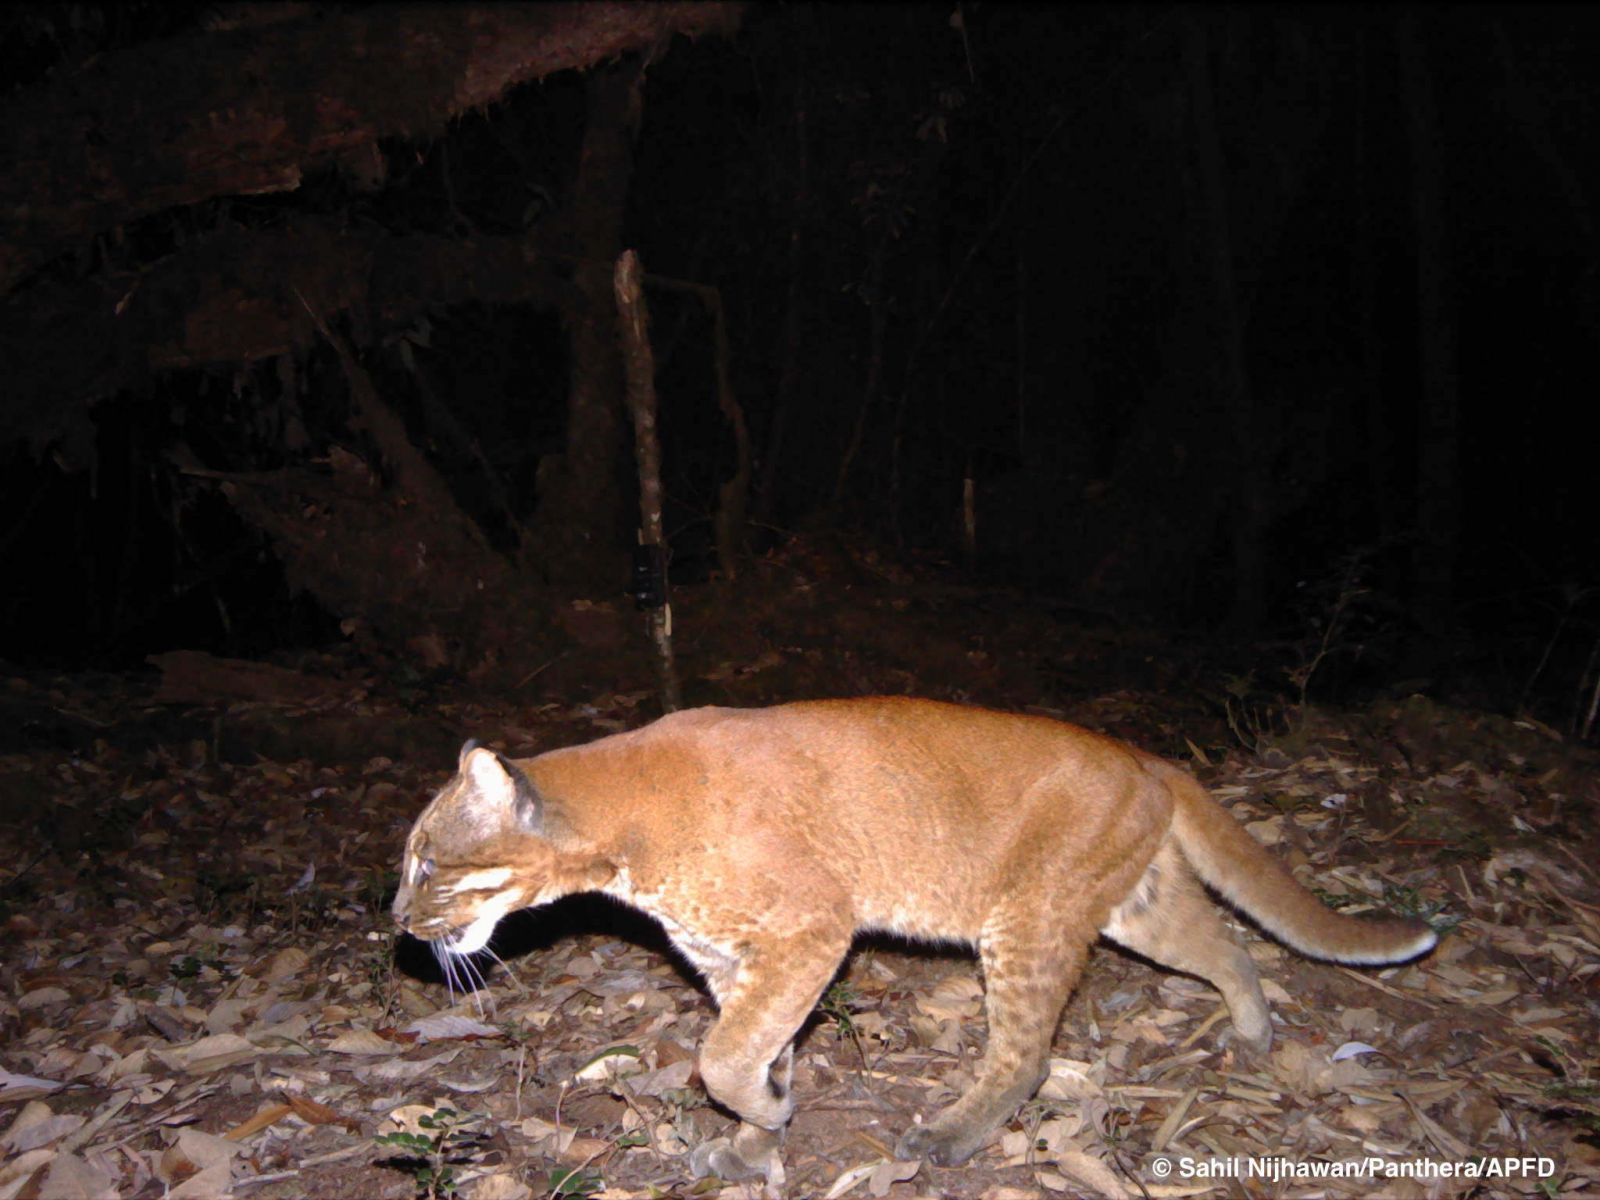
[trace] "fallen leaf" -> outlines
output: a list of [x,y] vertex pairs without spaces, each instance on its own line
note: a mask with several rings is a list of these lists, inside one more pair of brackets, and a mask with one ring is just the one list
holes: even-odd
[[331,1107],[294,1092],[283,1092],[284,1099],[300,1118],[313,1125],[342,1124],[348,1125],[350,1122]]
[[327,1049],[335,1053],[351,1055],[392,1055],[404,1049],[402,1045],[386,1039],[369,1029],[348,1030],[328,1042]]
[[846,1169],[837,1177],[824,1194],[823,1200],[836,1200],[849,1192],[871,1176],[881,1163],[872,1162]]
[[1334,1050],[1331,1055],[1331,1061],[1335,1063],[1364,1054],[1379,1053],[1377,1048],[1369,1044],[1358,1041],[1347,1041]]
[[893,1184],[911,1179],[920,1172],[922,1165],[920,1161],[887,1160],[877,1165],[868,1179],[868,1192],[875,1197],[882,1197],[886,1195]]
[[114,1181],[98,1166],[72,1154],[61,1153],[55,1155],[39,1184],[36,1195],[51,1200],[118,1200],[119,1193]]
[[8,1161],[0,1164],[0,1195],[14,1197],[36,1174],[42,1174],[44,1166],[57,1156],[56,1151],[48,1149],[37,1149],[23,1153]]
[[363,1064],[355,1069],[354,1074],[363,1081],[394,1082],[404,1082],[432,1074],[440,1067],[454,1060],[461,1052],[461,1046],[454,1046],[430,1058],[416,1059],[390,1058]]
[[260,976],[269,982],[278,983],[294,978],[302,971],[309,961],[309,954],[298,946],[286,948],[276,953],[268,962]]
[[382,1119],[383,1133],[400,1131],[433,1137],[434,1131],[426,1129],[420,1122],[423,1117],[432,1117],[437,1110],[436,1106],[428,1104],[409,1104],[396,1107],[387,1113]]
[[512,1174],[505,1172],[501,1172],[482,1177],[473,1182],[471,1194],[474,1200],[532,1200],[534,1192]]
[[442,1013],[416,1019],[403,1028],[402,1032],[417,1035],[424,1043],[434,1040],[505,1036],[502,1030],[473,1018],[449,1013]]
[[189,1200],[203,1200],[222,1196],[231,1192],[231,1162],[241,1147],[227,1139],[192,1128],[183,1128],[157,1162],[157,1177],[172,1186],[166,1194],[167,1198],[180,1197]]
[[541,1144],[544,1153],[559,1157],[564,1154],[576,1135],[576,1130],[569,1126],[558,1127],[550,1122],[534,1116],[523,1120],[519,1126],[522,1136],[537,1144]]
[[52,1004],[68,1002],[72,995],[64,988],[57,986],[45,986],[23,993],[15,1003],[21,1011],[32,1011]]
[[575,1078],[589,1082],[604,1082],[614,1078],[628,1070],[637,1071],[640,1052],[638,1047],[630,1045],[618,1045],[604,1049],[595,1055],[575,1072]]
[[279,1103],[262,1108],[251,1117],[226,1132],[223,1137],[230,1141],[241,1141],[263,1130],[294,1111],[291,1105],[286,1103]]
[[596,1138],[579,1136],[574,1138],[561,1150],[560,1161],[572,1163],[599,1163],[606,1159],[614,1148],[611,1142]]
[[252,1060],[260,1056],[261,1051],[252,1043],[236,1034],[218,1034],[201,1038],[188,1045],[169,1048],[155,1048],[152,1054],[174,1068],[194,1074],[204,1074]]
[[32,1100],[19,1112],[0,1140],[0,1145],[15,1154],[48,1146],[68,1136],[85,1123],[85,1117],[75,1114],[56,1114],[41,1100]]
[[918,1008],[935,1020],[976,1018],[981,1011],[983,997],[982,986],[972,975],[952,974],[941,980],[930,991],[916,993],[915,1000]]
[[635,1096],[659,1096],[668,1091],[686,1088],[696,1066],[692,1059],[683,1059],[629,1080],[629,1086]]
[[1091,1193],[1098,1196],[1119,1198],[1137,1195],[1121,1178],[1100,1160],[1078,1150],[1067,1150],[1056,1158],[1055,1163],[1058,1168],[1088,1187]]

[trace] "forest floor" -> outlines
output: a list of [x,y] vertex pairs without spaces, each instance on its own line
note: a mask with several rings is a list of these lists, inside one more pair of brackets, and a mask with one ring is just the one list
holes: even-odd
[[[0,1197],[375,1197],[746,1196],[752,1189],[689,1178],[687,1147],[731,1123],[700,1091],[693,1056],[714,1015],[710,1001],[650,924],[599,902],[569,902],[506,922],[482,993],[452,999],[423,948],[397,939],[387,913],[406,832],[470,735],[517,756],[639,725],[655,711],[647,664],[625,647],[611,658],[573,654],[511,697],[480,695],[331,652],[278,659],[276,670],[188,655],[155,672],[94,676],[8,672],[0,685],[0,833],[11,848],[0,871]],[[1276,1019],[1275,1048],[1257,1059],[1231,1048],[1214,991],[1101,946],[1065,1013],[1044,1091],[962,1168],[894,1162],[897,1135],[963,1091],[985,1039],[980,973],[970,955],[865,941],[824,1001],[795,1055],[798,1111],[784,1150],[789,1197],[1414,1196],[1600,1195],[1600,777],[1593,754],[1540,725],[1403,697],[1344,713],[1296,703],[1242,707],[1212,665],[1107,625],[1042,615],[1021,598],[877,578],[793,580],[757,595],[716,584],[678,596],[679,655],[691,701],[760,704],[803,696],[902,691],[1061,716],[1186,762],[1234,814],[1333,904],[1425,916],[1443,936],[1434,954],[1402,968],[1357,970],[1306,961],[1246,930]],[[1460,1173],[1418,1182],[1393,1173],[1441,1169]]]

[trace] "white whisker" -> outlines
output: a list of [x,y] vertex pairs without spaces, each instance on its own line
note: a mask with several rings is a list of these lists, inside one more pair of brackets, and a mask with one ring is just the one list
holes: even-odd
[[491,947],[486,947],[485,951],[503,970],[511,981],[523,995],[527,995],[530,991],[520,980],[506,962]]
[[454,1005],[458,979],[456,972],[456,961],[446,948],[443,940],[430,943],[447,987],[447,993],[450,999],[450,1003]]

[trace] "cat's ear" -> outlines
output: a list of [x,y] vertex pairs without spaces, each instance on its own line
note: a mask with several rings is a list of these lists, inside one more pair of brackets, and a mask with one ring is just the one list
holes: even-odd
[[543,827],[544,806],[542,797],[525,773],[509,760],[496,756],[499,763],[512,783],[514,790],[514,803],[517,822],[524,832],[542,835]]
[[479,748],[481,744],[475,739],[468,739],[462,746],[458,759],[458,773],[465,774],[467,769],[467,761],[471,752]]
[[471,785],[474,791],[497,810],[513,814],[517,824],[525,833],[541,834],[543,826],[543,800],[527,776],[509,759],[469,741],[460,761],[460,773]]
[[507,762],[492,751],[469,741],[463,751],[459,766],[459,773],[477,796],[496,809],[510,809],[516,800],[516,786]]

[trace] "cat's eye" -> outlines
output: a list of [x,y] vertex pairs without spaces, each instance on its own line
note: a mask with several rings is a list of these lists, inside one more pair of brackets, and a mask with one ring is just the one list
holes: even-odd
[[418,882],[424,882],[431,878],[435,871],[435,861],[431,858],[425,858],[418,861],[416,873]]

